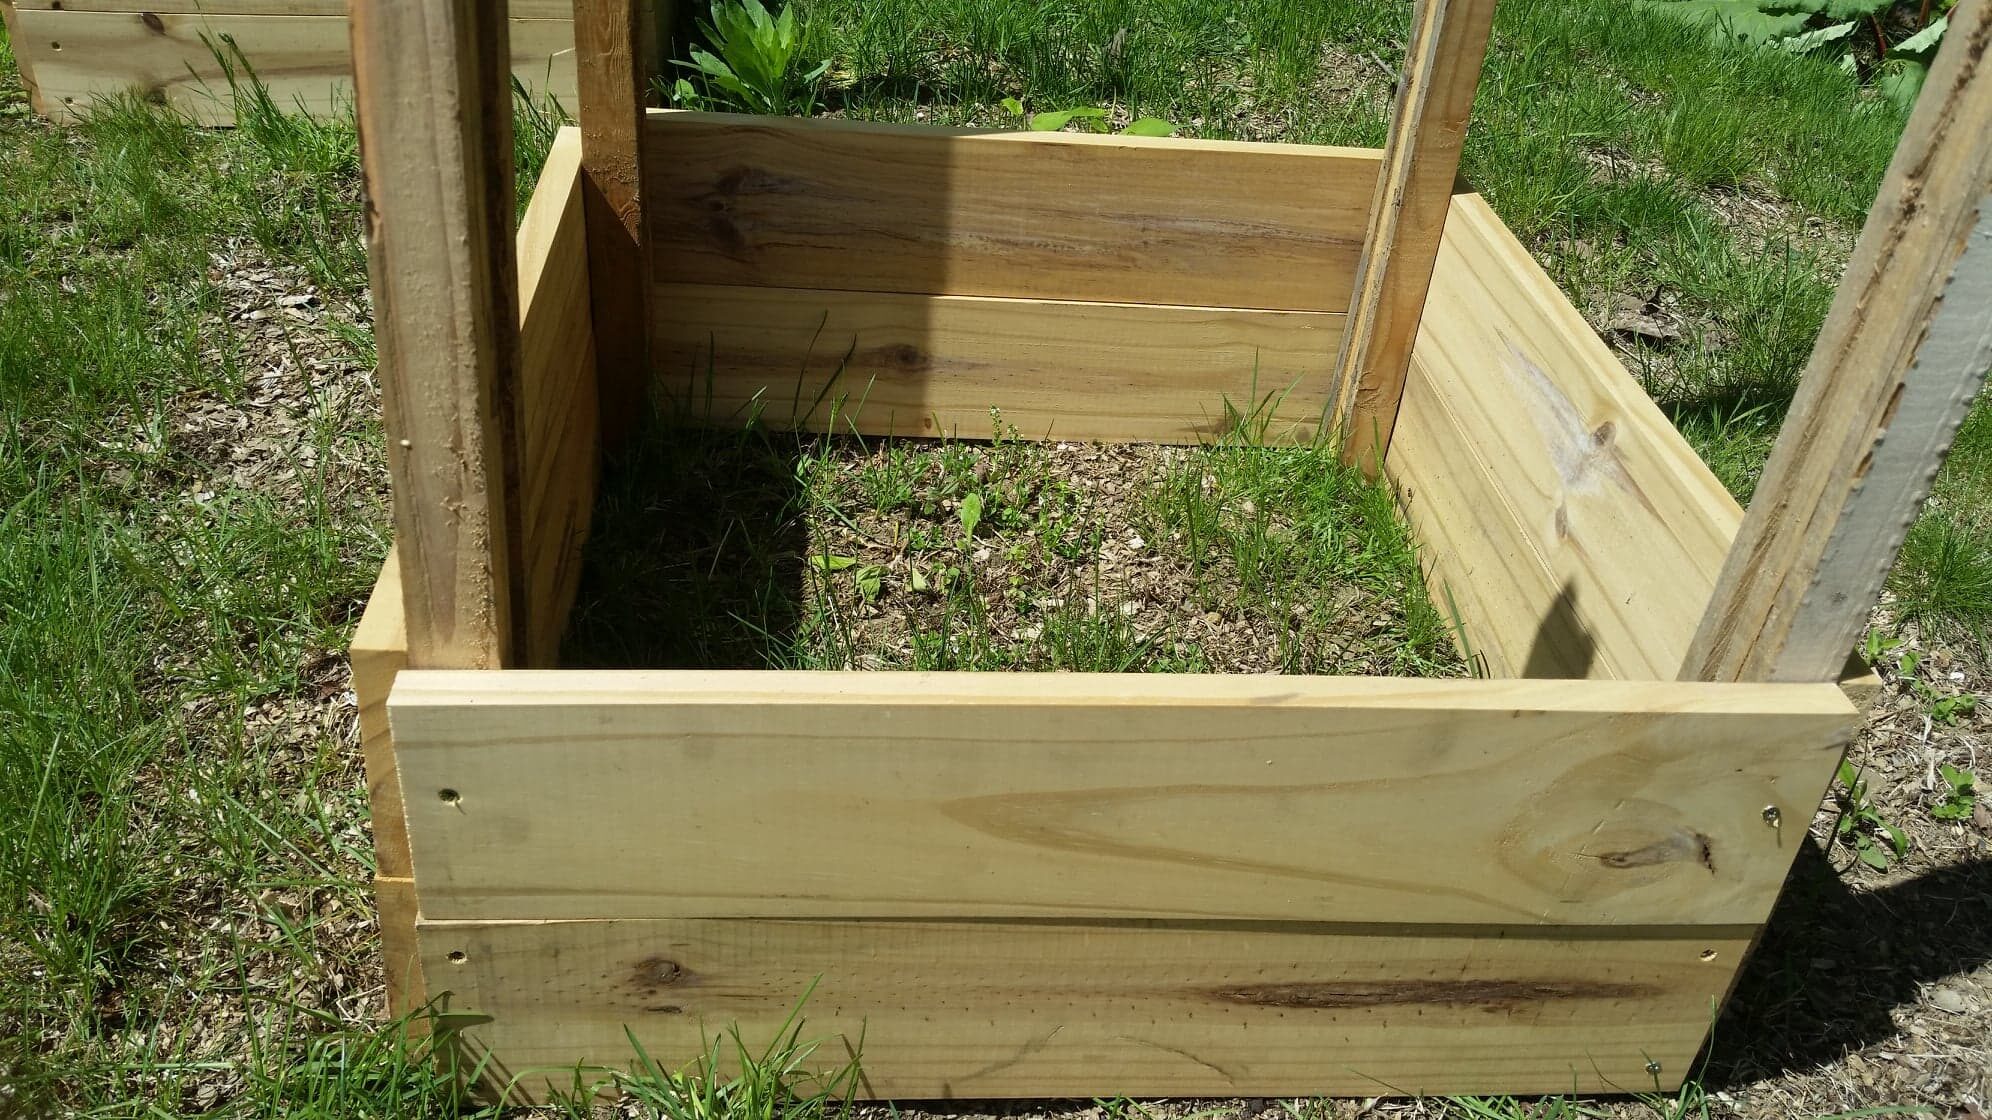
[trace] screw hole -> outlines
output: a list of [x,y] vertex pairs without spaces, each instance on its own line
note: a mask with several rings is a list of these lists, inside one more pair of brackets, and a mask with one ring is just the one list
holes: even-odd
[[450,951],[447,958],[453,965],[460,965],[465,963],[467,959],[466,953],[460,950]]
[[1716,950],[1711,948],[1702,950],[1699,956],[1701,961],[1706,962],[1711,962],[1717,959],[1718,954]]
[[441,801],[448,804],[455,805],[459,804],[461,800],[461,796],[459,792],[452,788],[445,788],[438,791],[438,796]]
[[52,51],[56,51],[58,52],[62,50],[62,46],[60,42],[52,41],[50,45]]

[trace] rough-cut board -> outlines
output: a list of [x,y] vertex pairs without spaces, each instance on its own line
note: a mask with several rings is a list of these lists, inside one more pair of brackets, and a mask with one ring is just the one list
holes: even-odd
[[[230,36],[279,107],[326,117],[350,109],[352,102],[350,34],[341,3],[339,14],[238,14],[249,5],[209,5],[198,15],[184,4],[130,11],[45,10],[24,6],[14,14],[15,48],[31,65],[44,111],[57,120],[73,119],[98,98],[129,92],[166,103],[203,124],[228,125],[234,122],[234,107],[227,81],[208,44]],[[512,72],[522,81],[572,107],[575,95],[571,23],[566,19],[517,18],[527,6],[516,4],[511,26]],[[317,5],[294,5],[301,11],[314,11]]]
[[402,1014],[423,1003],[421,971],[414,933],[417,910],[399,778],[385,704],[397,674],[407,665],[407,650],[398,559],[391,548],[351,641],[349,661],[359,720],[375,859],[374,887],[390,1016]]
[[1857,719],[1835,687],[1196,676],[749,672],[406,673],[389,702],[425,918],[448,919],[1001,915],[1535,923],[1758,923],[1767,915],[1799,835],[1763,825],[1764,806],[1807,820]]
[[652,359],[664,393],[710,424],[740,424],[753,412],[781,424],[800,414],[812,430],[901,435],[990,437],[993,407],[1026,438],[1196,443],[1219,438],[1233,426],[1226,405],[1245,413],[1271,396],[1279,399],[1266,438],[1308,440],[1319,426],[1323,381],[1344,317],[1334,314],[771,288],[659,284],[654,287]]
[[1417,0],[1404,72],[1400,78],[1382,172],[1376,184],[1344,344],[1336,366],[1335,421],[1344,438],[1344,458],[1376,474],[1390,441],[1443,230],[1492,23],[1496,0]]
[[1290,923],[1081,923],[672,920],[495,924],[422,922],[419,935],[430,984],[472,1023],[465,1041],[496,1059],[495,1080],[531,1097],[571,1086],[576,1061],[625,1070],[634,1058],[625,1027],[668,1069],[695,1058],[702,1040],[738,1023],[751,1048],[763,1046],[814,982],[802,1038],[822,1041],[811,1066],[834,1070],[862,1040],[866,1096],[921,1099],[990,1097],[1395,1095],[1458,1092],[1554,1093],[1669,1089],[1683,1078],[1749,942],[1750,928],[1570,929],[1400,927]]
[[658,281],[1346,312],[1379,153],[1356,149],[1076,134],[967,132],[929,127],[652,111],[644,141],[644,196]]
[[525,663],[553,666],[579,580],[582,548],[590,524],[598,470],[596,367],[592,332],[587,235],[580,178],[581,140],[579,130],[568,126],[557,133],[517,237],[521,324],[519,371],[523,553],[526,610]]
[[1954,437],[1992,365],[1992,56],[1992,0],[1968,0],[1951,13],[1949,30],[1845,274],[1719,584],[1679,672],[1684,679],[1816,680],[1828,677],[1861,633]]
[[645,246],[640,153],[652,52],[646,46],[646,22],[638,10],[657,16],[655,0],[577,0],[572,7],[577,50],[580,125],[583,136],[583,184],[587,231],[587,259],[593,282],[593,321],[598,351],[597,374],[606,441],[611,447],[626,437],[643,412],[650,365],[648,357],[649,274]]
[[1672,680],[1742,517],[1736,502],[1479,195],[1459,195],[1439,254],[1397,429],[1385,463],[1432,568],[1432,595],[1442,611],[1455,604],[1469,643],[1491,675]]
[[370,206],[366,232],[397,547],[401,568],[410,665],[428,668],[497,668],[515,663],[525,620],[518,442],[518,312],[513,220],[512,100],[504,69],[508,24],[478,0],[409,4],[394,0],[354,0],[352,22],[362,169]]

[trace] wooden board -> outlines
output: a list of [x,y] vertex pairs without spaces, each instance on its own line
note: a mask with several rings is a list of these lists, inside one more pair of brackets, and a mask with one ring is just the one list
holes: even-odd
[[465,1041],[494,1058],[499,1084],[514,1078],[514,1096],[543,1097],[548,1083],[570,1091],[575,1062],[627,1070],[634,1056],[625,1028],[668,1070],[696,1059],[702,1042],[737,1024],[751,1048],[765,1045],[813,982],[801,1038],[821,1042],[809,1066],[828,1073],[862,1045],[865,1096],[922,1099],[997,1097],[1399,1095],[1463,1092],[1556,1093],[1669,1089],[1681,1082],[1750,940],[1749,928],[1573,929],[1399,927],[1292,923],[1087,923],[671,920],[539,923],[421,923],[424,969],[468,1027]]
[[[203,36],[219,44],[222,35],[231,36],[281,109],[331,117],[351,109],[352,56],[347,19],[340,15],[242,15],[223,10],[202,14],[149,7],[145,12],[23,9],[17,12],[15,50],[31,61],[44,110],[57,120],[72,120],[98,98],[131,91],[143,98],[164,102],[202,124],[227,125],[234,122],[234,107],[226,78]],[[511,70],[531,88],[549,93],[570,107],[576,100],[571,25],[567,19],[512,19]]]
[[425,916],[434,919],[883,916],[1079,916],[1529,923],[1762,922],[1800,836],[1763,825],[1762,808],[1777,804],[1786,820],[1808,820],[1858,718],[1835,687],[1200,676],[754,672],[406,673],[389,702]]
[[652,358],[664,392],[713,424],[738,425],[757,409],[770,422],[785,424],[800,414],[812,430],[904,435],[990,437],[992,407],[1001,409],[1004,422],[1029,438],[1194,443],[1216,439],[1229,430],[1226,401],[1243,410],[1269,395],[1285,394],[1267,436],[1276,440],[1313,438],[1325,399],[1322,386],[1344,317],[1331,314],[770,288],[659,284],[654,287]]
[[525,664],[554,666],[580,576],[582,548],[590,526],[598,473],[598,419],[587,238],[581,179],[581,136],[570,126],[558,132],[517,235],[521,325],[519,369],[523,551],[526,611]]
[[1399,81],[1383,169],[1376,184],[1344,344],[1336,365],[1334,414],[1346,460],[1379,474],[1398,412],[1412,350],[1449,211],[1460,158],[1493,19],[1495,0],[1418,0],[1403,74]]
[[574,8],[587,234],[587,259],[593,280],[593,321],[599,356],[596,371],[607,443],[620,444],[644,413],[649,375],[649,272],[645,246],[640,154],[651,60],[640,8],[655,13],[655,0],[575,0]]
[[644,144],[644,191],[656,279],[669,282],[1345,312],[1379,159],[1373,150],[1030,132],[989,133],[881,124],[652,111]]
[[1413,358],[1400,421],[1385,462],[1430,563],[1433,596],[1442,610],[1455,603],[1472,647],[1492,676],[1672,679],[1706,603],[1741,517],[1740,507],[1479,195],[1455,197]]
[[1958,8],[1847,269],[1730,557],[1679,672],[1684,679],[1829,679],[1865,628],[1885,581],[1992,362],[1992,58],[1992,0],[1969,0]]
[[397,547],[401,568],[410,665],[428,668],[497,668],[515,663],[525,626],[518,436],[518,291],[513,239],[512,100],[504,65],[509,25],[475,0],[409,5],[393,0],[354,0],[352,25],[361,161],[370,207],[366,232]]
[[350,643],[349,660],[356,703],[375,857],[374,891],[378,916],[386,991],[385,1008],[390,1017],[406,1014],[426,1001],[416,942],[417,903],[411,869],[400,784],[385,703],[397,674],[407,665],[407,650],[398,559],[391,548]]

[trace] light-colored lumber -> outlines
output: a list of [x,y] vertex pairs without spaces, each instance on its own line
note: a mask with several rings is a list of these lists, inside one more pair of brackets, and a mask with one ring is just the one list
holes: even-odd
[[1312,439],[1321,415],[1323,372],[1338,340],[1343,317],[1335,314],[774,288],[659,284],[653,288],[653,361],[664,392],[709,424],[740,424],[753,412],[782,425],[801,415],[809,429],[901,435],[990,437],[992,408],[1001,409],[1003,422],[1030,438],[1195,443],[1217,439],[1234,426],[1226,402],[1242,414],[1275,397],[1268,440]]
[[45,115],[48,111],[40,96],[38,86],[35,80],[33,53],[24,43],[16,10],[16,5],[8,0],[0,0],[0,26],[6,32],[17,71],[32,110]]
[[[237,16],[260,15],[346,17],[348,0],[13,0],[21,10],[118,13],[135,15],[150,12],[158,14],[194,14],[211,16]],[[568,19],[572,0],[507,0],[510,19]]]
[[644,143],[644,190],[656,279],[668,282],[1345,312],[1379,153],[1355,149],[1058,133],[975,132],[871,123],[651,111]]
[[523,547],[526,623],[522,664],[554,666],[580,577],[582,548],[590,525],[598,475],[598,410],[587,241],[581,177],[582,140],[579,130],[569,126],[557,133],[517,236],[521,320],[519,381]]
[[1341,434],[1345,459],[1377,474],[1388,448],[1450,205],[1462,149],[1491,28],[1496,0],[1418,0],[1381,173],[1377,180],[1353,296],[1349,304],[1349,324],[1334,372],[1334,426]]
[[398,673],[407,666],[407,635],[403,611],[400,565],[391,548],[352,638],[348,656],[357,707],[377,875],[403,879],[412,875],[400,783],[385,703]]
[[1443,611],[1456,608],[1472,649],[1490,675],[1671,680],[1711,591],[1742,513],[1731,496],[1479,195],[1460,195],[1446,227],[1386,468],[1424,549],[1434,601]]
[[511,93],[504,67],[507,22],[473,0],[416,5],[383,0],[354,0],[351,17],[363,170],[369,199],[369,265],[394,506],[396,550],[401,562],[410,665],[428,668],[496,668],[512,663],[524,623],[517,420],[518,309],[512,223]]
[[1384,1095],[1472,1092],[1554,1093],[1667,1089],[1683,1079],[1750,939],[1748,927],[1544,931],[1522,927],[1406,927],[1293,923],[1225,923],[666,920],[495,924],[422,922],[423,965],[471,1025],[463,1039],[530,1097],[571,1086],[576,1061],[627,1070],[634,1056],[625,1027],[665,1069],[679,1069],[736,1022],[757,1054],[812,985],[801,1038],[821,1042],[808,1066],[828,1073],[862,1045],[866,1098]]
[[[75,119],[97,99],[127,92],[169,105],[201,124],[234,124],[234,104],[225,74],[209,43],[224,47],[222,36],[231,38],[280,109],[335,117],[352,106],[352,64],[348,23],[342,14],[298,15],[235,14],[226,8],[205,13],[149,8],[142,12],[21,9],[12,43],[20,56],[31,59],[44,110],[56,120]],[[570,22],[564,19],[513,19],[510,54],[512,73],[529,86],[573,105],[575,85]]]
[[587,255],[594,291],[593,319],[597,350],[599,395],[604,404],[605,434],[618,443],[642,412],[649,378],[649,272],[645,246],[641,151],[648,80],[645,23],[638,10],[651,6],[651,0],[574,0],[573,13],[578,62],[579,105],[587,233]]
[[1763,807],[1777,804],[1786,820],[1807,820],[1857,719],[1834,686],[1197,676],[752,672],[406,673],[389,702],[425,916],[434,919],[885,916],[1072,916],[1530,923],[1761,923],[1790,864],[1794,835],[1764,826]]
[[1992,1],[1968,0],[1953,11],[1949,30],[1855,249],[1749,511],[1679,670],[1683,680],[1829,680],[1855,643],[1992,360],[1992,57]]
[[417,911],[400,784],[385,702],[398,673],[407,665],[406,640],[398,559],[391,548],[349,646],[349,661],[358,714],[375,857],[374,891],[378,915],[386,991],[386,1011],[391,1017],[405,1014],[425,1002],[415,931]]

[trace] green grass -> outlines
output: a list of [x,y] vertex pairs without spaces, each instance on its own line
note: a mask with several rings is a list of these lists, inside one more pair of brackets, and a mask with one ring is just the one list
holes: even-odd
[[[351,372],[370,368],[354,134],[250,103],[236,132],[198,133],[141,104],[109,107],[75,130],[30,121],[9,53],[0,45],[0,1080],[24,1115],[446,1116],[458,1105],[418,1051],[365,1021],[371,851],[349,711],[326,687],[387,542],[385,493],[374,407]],[[1466,171],[1583,310],[1602,320],[1614,295],[1633,290],[1679,313],[1680,342],[1628,348],[1626,360],[1740,498],[1749,496],[1829,298],[1832,272],[1876,187],[1901,120],[1831,67],[1801,58],[1716,52],[1699,35],[1612,1],[1506,0],[1466,153]],[[806,57],[833,59],[827,110],[877,119],[1002,123],[1002,96],[1042,109],[1095,104],[1176,121],[1188,135],[1377,144],[1405,9],[1350,0],[810,0]],[[1325,579],[1391,592],[1409,569],[1407,544],[1378,499],[1315,452],[1216,448],[1163,480],[1137,512],[1157,533],[1178,534],[1191,568],[1251,573],[1249,581],[1209,578],[1200,594],[1289,595]],[[727,435],[759,462],[825,471],[811,479],[677,476],[725,501],[772,493],[791,505],[779,536],[726,542],[752,565],[792,557],[796,521],[881,509],[925,525],[936,569],[961,565],[959,493],[935,494],[931,475],[972,479],[983,445],[847,449],[743,427]],[[1899,618],[1982,649],[1992,614],[1992,419],[1979,405],[1891,582]],[[910,665],[1195,669],[1200,655],[1122,628],[1114,613],[1053,612],[1028,641],[978,631],[966,580],[931,614]],[[756,601],[752,578],[699,598],[724,606],[684,636],[687,657],[803,664],[876,655],[835,630],[859,593],[855,573],[790,574],[821,593]],[[226,316],[222,288],[239,268],[275,268],[333,310],[291,340],[292,368],[331,362],[273,447],[250,448],[233,422],[265,423],[258,381],[274,359],[259,326]],[[1027,444],[985,478],[985,537],[1052,554],[1093,545]],[[794,1116],[778,1056],[744,1086],[653,1070],[636,1082],[658,1116]],[[1401,604],[1408,672],[1439,645],[1443,626],[1412,598]],[[1582,1115],[1588,1105],[1458,1101],[1457,1115]],[[521,166],[531,174],[553,116],[521,114]],[[1288,611],[1305,602],[1211,603],[1214,608]],[[1655,1115],[1699,1115],[1706,1102],[1685,1097]],[[240,448],[267,473],[238,478]]]

